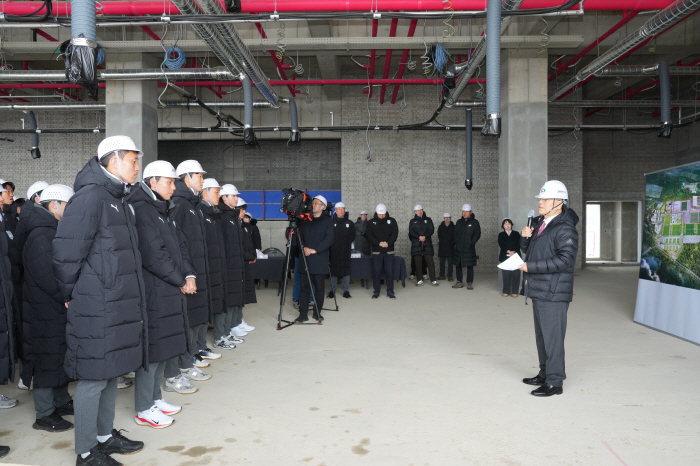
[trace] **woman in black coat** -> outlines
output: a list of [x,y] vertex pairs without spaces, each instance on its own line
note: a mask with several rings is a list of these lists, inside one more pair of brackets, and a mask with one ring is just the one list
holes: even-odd
[[[513,221],[507,218],[502,221],[501,227],[504,231],[498,234],[498,242],[500,250],[499,255],[499,263],[504,261],[515,254],[520,254],[520,235],[517,231],[513,230]],[[507,270],[502,270],[503,293],[503,297],[511,296],[517,298],[520,284],[520,270],[509,271]]]
[[411,255],[415,265],[416,273],[422,275],[417,280],[416,286],[423,285],[423,264],[426,264],[431,284],[437,286],[434,263],[433,259],[434,251],[432,240],[432,236],[434,233],[434,225],[431,218],[427,217],[421,205],[414,206],[415,216],[409,223],[408,235],[411,242]]
[[457,281],[452,288],[462,288],[463,268],[467,267],[467,288],[471,290],[474,277],[474,271],[473,267],[477,265],[477,255],[475,246],[481,235],[480,225],[471,210],[471,205],[465,204],[462,209],[462,217],[455,223],[454,238],[455,247],[454,254],[454,264],[456,268]]
[[13,285],[11,279],[11,265],[8,254],[8,237],[5,230],[6,223],[3,216],[0,214],[0,385],[6,384],[10,381],[14,381],[14,372],[15,352],[14,343],[13,320],[13,310],[12,306],[13,294]]
[[336,212],[332,217],[334,228],[334,242],[330,249],[329,257],[330,279],[330,290],[328,296],[330,299],[334,298],[338,279],[341,278],[345,298],[350,298],[349,290],[351,267],[351,246],[356,237],[355,230],[355,224],[349,220],[349,214],[346,210],[344,204],[338,203],[336,206]]
[[354,247],[355,251],[367,256],[371,256],[371,245],[366,237],[367,223],[368,225],[367,212],[363,210],[355,223],[356,237]]
[[[443,215],[444,221],[439,224],[438,231],[438,255],[440,259],[440,271],[438,280],[444,280],[453,281],[452,273],[453,269],[452,264],[454,252],[454,224],[451,220],[451,216],[448,212]],[[444,272],[446,272],[445,265],[447,261],[447,278]]]
[[239,197],[239,217],[243,234],[243,248],[244,270],[245,283],[244,292],[244,304],[252,304],[257,302],[254,279],[252,269],[252,264],[256,262],[257,256],[253,241],[253,232],[249,224],[243,221],[247,207],[243,200]]

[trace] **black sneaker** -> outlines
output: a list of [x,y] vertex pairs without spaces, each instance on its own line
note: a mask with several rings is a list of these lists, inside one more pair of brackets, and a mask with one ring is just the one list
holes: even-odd
[[308,317],[299,317],[293,322],[298,323],[305,323],[309,321]]
[[351,298],[351,296],[349,292],[347,291],[343,293],[343,298]]
[[59,415],[59,416],[74,415],[74,407],[73,400],[70,400],[69,402],[64,405],[60,406],[56,408],[55,413]]
[[379,293],[377,292],[375,292],[372,297],[372,299],[378,299],[379,295]]
[[32,427],[36,430],[43,430],[48,432],[55,433],[67,431],[74,428],[73,424],[68,421],[64,419],[54,411],[51,415],[41,418],[36,420]]
[[0,446],[0,458],[2,458],[8,454],[9,454],[10,450],[10,447],[8,446]]
[[387,296],[391,299],[396,299],[396,297],[394,293],[392,292],[387,292]]
[[334,292],[332,291],[330,291],[327,296],[328,299],[333,299],[335,296]]
[[108,455],[116,453],[127,455],[136,453],[142,450],[144,446],[144,443],[139,441],[132,441],[121,434],[121,432],[126,430],[119,430],[113,429],[111,433],[112,436],[106,441],[99,444],[101,450]]
[[99,445],[94,447],[90,451],[90,455],[83,459],[81,455],[77,455],[76,466],[123,466],[123,464],[112,458],[101,449]]

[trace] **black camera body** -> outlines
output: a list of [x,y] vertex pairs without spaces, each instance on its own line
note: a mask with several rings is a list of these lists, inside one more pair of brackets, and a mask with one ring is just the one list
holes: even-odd
[[291,219],[312,220],[313,210],[312,204],[313,199],[307,194],[301,190],[290,188],[286,188],[282,190],[284,194],[281,200],[280,211],[288,215]]

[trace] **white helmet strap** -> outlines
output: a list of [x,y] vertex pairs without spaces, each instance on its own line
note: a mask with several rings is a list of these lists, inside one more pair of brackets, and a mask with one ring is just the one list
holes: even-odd
[[125,190],[129,183],[126,182],[123,177],[121,170],[121,159],[117,150],[113,151],[117,161],[117,163],[119,176],[123,185],[124,185]]
[[62,215],[60,210],[60,206],[57,200],[55,200],[53,201],[57,211],[58,217],[59,215],[59,220],[62,220]]
[[192,179],[190,175],[190,173],[188,173],[186,174],[189,179],[192,186],[191,189],[193,190],[194,194],[198,196],[200,193],[201,192],[197,190]]

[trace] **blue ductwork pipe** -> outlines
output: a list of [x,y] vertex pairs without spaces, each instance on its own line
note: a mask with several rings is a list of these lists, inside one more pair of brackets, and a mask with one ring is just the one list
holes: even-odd
[[658,64],[659,82],[660,90],[660,107],[661,127],[658,136],[668,138],[671,136],[672,129],[671,118],[671,85],[668,64],[664,61],[660,61]]
[[97,100],[98,96],[97,69],[96,17],[95,0],[71,0],[71,31],[72,39],[63,43],[60,48],[64,58],[66,78],[70,83],[77,84],[87,89],[92,99]]
[[487,81],[486,86],[487,90],[486,103],[486,121],[482,130],[482,134],[500,137],[501,131],[500,100],[500,53],[501,31],[501,0],[488,0],[487,13],[486,40],[486,69]]
[[298,128],[298,117],[296,104],[294,98],[288,99],[290,111],[291,131],[289,142],[294,143],[300,143],[300,134]]
[[467,107],[466,112],[465,126],[466,146],[466,162],[465,183],[465,187],[469,190],[471,190],[473,186],[472,171],[472,154],[473,156],[472,147],[472,109]]

